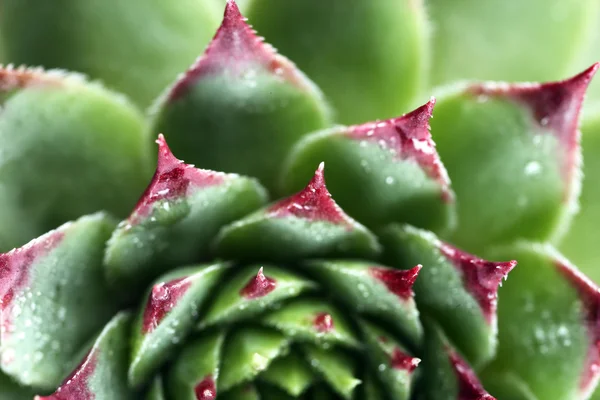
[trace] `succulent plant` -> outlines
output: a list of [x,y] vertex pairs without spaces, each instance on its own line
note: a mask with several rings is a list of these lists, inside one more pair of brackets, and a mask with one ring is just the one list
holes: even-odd
[[[0,252],[0,380],[0,398],[11,400],[215,400],[333,399],[362,400],[581,400],[591,397],[600,376],[600,288],[553,246],[561,248],[595,278],[600,278],[594,241],[600,196],[594,186],[600,115],[588,101],[583,125],[587,175],[580,214],[575,220],[582,181],[581,117],[586,91],[600,63],[574,74],[572,66],[587,60],[598,0],[536,0],[515,8],[516,0],[503,2],[468,0],[454,2],[402,0],[240,0],[245,16],[295,65],[253,32],[234,0],[120,1],[115,0],[57,1],[5,0],[0,6],[0,31],[5,60],[44,67],[0,67]],[[486,30],[502,51],[482,45],[474,36],[491,19],[514,20],[514,32]],[[531,25],[531,16],[558,15],[552,27]],[[568,38],[551,46],[544,38]],[[218,27],[218,11],[223,5],[226,14]],[[147,117],[140,111],[154,100]],[[192,61],[204,44],[205,54]]]

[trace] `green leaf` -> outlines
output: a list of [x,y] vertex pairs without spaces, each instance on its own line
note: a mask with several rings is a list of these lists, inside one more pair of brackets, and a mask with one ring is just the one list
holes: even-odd
[[175,152],[186,160],[200,167],[221,171],[239,173],[257,178],[272,192],[276,192],[278,173],[292,145],[306,133],[323,128],[329,124],[329,111],[318,88],[286,59],[275,52],[273,48],[262,43],[244,20],[234,2],[228,2],[223,23],[204,55],[178,80],[157,105],[151,130],[165,133]]
[[582,398],[595,386],[594,377],[599,376],[593,365],[598,357],[597,341],[598,333],[596,324],[599,289],[584,277],[565,259],[550,247],[521,243],[517,245],[489,251],[495,255],[502,256],[511,255],[519,260],[519,265],[500,291],[498,312],[499,326],[499,343],[497,359],[484,371],[484,382],[495,382],[495,377],[507,373],[518,376],[524,385],[539,399],[568,400]]
[[19,249],[0,255],[0,265],[3,273],[0,279],[0,297],[2,298],[1,369],[20,383],[41,391],[54,390],[73,366],[80,349],[110,318],[117,311],[117,306],[103,279],[102,258],[105,243],[116,224],[114,220],[101,213],[83,217],[74,222],[66,224],[32,241]]
[[381,251],[376,237],[362,225],[348,216],[334,201],[326,188],[323,173],[324,165],[321,163],[309,184],[299,193],[279,201],[266,208],[223,228],[216,240],[215,246],[217,254],[227,259],[286,261],[294,262],[299,259],[327,257],[373,258]]
[[223,359],[228,361],[223,363],[221,374],[218,384],[219,390],[227,390],[235,386],[249,381],[255,378],[258,374],[267,369],[274,359],[287,353],[289,344],[288,340],[285,336],[278,332],[273,330],[262,328],[240,328],[233,331],[226,341],[223,355]]
[[519,84],[485,83],[456,87],[441,95],[436,108],[436,114],[431,123],[433,135],[452,181],[457,198],[459,227],[450,240],[467,250],[477,252],[489,244],[508,243],[518,238],[543,241],[560,235],[568,226],[579,194],[580,180],[580,156],[578,123],[579,112],[586,88],[600,64],[596,64],[580,74],[564,81],[541,84]]
[[220,376],[220,372],[219,365],[221,358],[224,339],[224,334],[220,333],[205,333],[201,338],[195,339],[186,343],[179,356],[175,361],[170,371],[168,383],[169,393],[173,398],[180,400],[197,400],[196,391],[201,392],[208,391],[220,396],[216,389]]
[[259,394],[254,386],[250,384],[246,385],[243,385],[233,389],[225,393],[223,397],[224,400],[264,400]]
[[46,397],[35,397],[39,400],[55,400],[93,397],[96,400],[128,400],[136,397],[136,393],[127,386],[128,344],[128,336],[130,325],[130,315],[123,313],[118,313],[105,327],[95,341],[92,347],[76,369],[53,394]]
[[267,40],[298,64],[324,91],[338,112],[338,120],[344,123],[357,123],[382,118],[390,118],[400,114],[412,105],[426,79],[429,58],[428,31],[424,2],[407,0],[392,1],[384,0],[348,0],[341,3],[336,0],[249,0],[245,9],[250,21]]
[[211,255],[210,244],[222,226],[244,216],[266,203],[266,192],[255,179],[193,168],[174,157],[161,134],[158,139],[159,149],[158,166],[153,179],[128,219],[122,222],[112,236],[108,244],[105,259],[107,279],[128,299],[138,299],[151,281],[158,275],[178,266],[209,259]]
[[409,271],[402,271],[363,262],[347,261],[312,261],[304,265],[308,273],[316,277],[330,295],[350,307],[349,312],[356,312],[380,318],[396,331],[405,336],[410,346],[416,349],[421,341],[422,329],[419,319],[419,315],[413,297],[412,287],[419,271],[419,266]]
[[150,380],[152,376],[171,356],[180,343],[187,338],[199,316],[200,309],[227,268],[227,264],[210,265],[176,270],[161,278],[150,289],[140,310],[132,332],[133,345],[128,377],[131,386],[138,387]]
[[263,324],[276,329],[295,341],[306,341],[324,348],[333,345],[341,345],[353,348],[357,348],[361,346],[353,331],[348,323],[344,314],[337,308],[320,299],[294,299],[284,305],[279,309],[268,314],[262,319]]
[[9,0],[3,2],[0,15],[0,31],[4,40],[6,59],[16,64],[41,65],[50,68],[63,68],[86,73],[127,94],[142,107],[147,107],[174,78],[196,58],[198,51],[208,43],[218,25],[219,7],[206,0],[178,0],[177,4],[159,0],[93,0],[82,2],[75,0],[57,0],[51,4],[36,0]]
[[302,346],[308,361],[312,367],[316,370],[335,391],[346,399],[351,399],[355,388],[362,382],[355,377],[355,366],[352,358],[346,354],[338,350],[334,349],[325,350],[313,345],[306,344]]
[[594,281],[600,282],[600,254],[596,237],[596,233],[600,224],[600,187],[596,184],[600,179],[600,138],[600,109],[598,112],[585,119],[582,126],[583,172],[583,182],[581,195],[579,201],[580,208],[579,212],[575,217],[569,231],[560,243],[559,249]]
[[296,275],[269,265],[263,266],[255,266],[246,267],[224,283],[218,294],[211,304],[200,323],[200,329],[209,326],[249,319],[274,307],[284,300],[295,297],[307,290],[314,288],[313,283]]
[[6,375],[0,372],[0,397],[4,400],[31,400],[34,396],[32,389],[20,386]]
[[0,100],[2,104],[0,119],[0,141],[3,145],[0,160],[0,240],[0,251],[6,251],[46,232],[65,222],[99,210],[105,210],[119,216],[125,216],[143,189],[149,173],[149,155],[144,134],[145,124],[139,111],[119,95],[103,88],[99,85],[86,82],[81,76],[57,71],[45,71],[37,69],[16,69],[0,67]]
[[432,75],[433,83],[437,85],[463,79],[473,79],[527,81],[554,80],[570,72],[573,63],[587,47],[587,40],[595,26],[598,2],[591,0],[575,0],[566,2],[561,0],[532,0],[525,2],[518,0],[491,1],[461,0],[449,2],[445,0],[429,0],[427,4],[428,14],[432,21],[432,45],[433,49]]
[[146,396],[146,400],[166,400],[164,386],[162,377],[158,376],[153,379],[152,383],[148,392]]
[[[412,357],[407,350],[388,334],[377,327],[365,321],[361,321],[361,325],[369,348],[368,353],[371,371],[377,371],[377,375],[382,383],[382,390],[395,400],[408,400],[410,396],[413,378],[413,374],[420,362],[420,359]],[[367,397],[372,397],[378,390],[374,388],[369,388]]]
[[291,396],[295,398],[299,397],[314,381],[314,376],[310,367],[304,359],[295,352],[292,352],[286,356],[281,357],[273,361],[269,368],[258,377],[260,379],[270,383],[283,389]]
[[301,188],[309,178],[315,165],[323,161],[327,167],[328,182],[332,194],[341,207],[363,224],[375,228],[393,222],[406,222],[437,231],[443,231],[451,229],[455,220],[453,195],[447,173],[438,156],[429,131],[429,122],[435,101],[431,99],[428,103],[405,115],[391,120],[374,122],[356,126],[334,128],[309,135],[296,145],[282,175],[283,188],[288,193]]
[[517,262],[490,262],[463,252],[439,240],[434,234],[406,225],[394,225],[387,228],[380,236],[386,250],[384,258],[387,263],[401,269],[406,269],[418,262],[424,265],[414,286],[415,298],[420,312],[434,318],[447,335],[473,365],[478,366],[488,361],[495,355],[497,343],[497,319],[496,314],[497,290],[502,281]]
[[486,392],[475,373],[456,351],[452,349],[441,329],[428,319],[424,319],[425,335],[423,354],[423,361],[418,369],[422,373],[419,386],[416,391],[418,400],[465,400],[469,399],[486,400],[496,400]]

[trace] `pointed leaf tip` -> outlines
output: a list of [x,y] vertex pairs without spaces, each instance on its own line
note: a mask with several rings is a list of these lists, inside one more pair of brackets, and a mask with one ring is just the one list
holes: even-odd
[[192,85],[198,80],[207,75],[227,73],[236,76],[242,76],[254,69],[263,69],[291,83],[300,88],[313,90],[312,84],[298,71],[293,63],[279,54],[271,45],[264,43],[263,38],[258,36],[241,13],[235,1],[227,1],[223,21],[205,52],[196,62],[175,84],[171,89],[168,97],[169,101],[177,100]]
[[429,121],[432,117],[433,110],[436,102],[435,98],[431,97],[429,102],[410,112],[399,117],[383,121],[378,121],[350,127],[348,133],[351,138],[376,142],[381,146],[390,150],[398,159],[411,159],[420,165],[429,176],[441,185],[443,199],[447,202],[451,202],[455,199],[450,187],[450,179],[446,170],[441,161],[431,136]]
[[270,215],[279,217],[292,216],[307,219],[313,221],[317,220],[326,221],[337,224],[343,224],[349,226],[353,225],[354,221],[348,216],[343,211],[332,198],[325,184],[324,171],[324,163],[321,162],[312,179],[309,183],[303,190],[288,198],[280,201],[271,206],[268,211]]
[[252,277],[248,283],[240,290],[240,295],[248,299],[253,299],[265,296],[271,292],[276,288],[277,284],[275,279],[268,277],[264,275],[264,267],[260,267],[260,268],[256,276]]
[[479,304],[488,323],[492,323],[495,319],[497,304],[497,300],[498,288],[501,284],[503,278],[506,279],[507,275],[518,263],[514,260],[503,262],[493,262],[481,259],[440,241],[439,247],[442,254],[460,271],[466,288]]
[[583,393],[587,393],[594,388],[600,377],[600,288],[592,281],[580,271],[566,260],[560,259],[555,262],[558,269],[564,275],[577,291],[583,304],[583,311],[590,341],[585,367],[580,386]]
[[423,265],[418,265],[409,270],[403,270],[378,267],[371,267],[370,270],[371,275],[383,283],[388,289],[392,293],[404,300],[410,299],[415,295],[412,289],[420,271],[421,271]]
[[226,174],[208,170],[196,169],[193,165],[187,164],[175,157],[171,151],[163,135],[161,133],[156,141],[158,145],[158,155],[157,168],[151,182],[142,195],[137,204],[128,221],[131,224],[136,224],[151,211],[153,205],[158,201],[175,199],[185,195],[190,187],[204,187],[222,184]]
[[188,277],[184,277],[167,282],[162,282],[153,286],[144,310],[142,328],[142,333],[145,334],[152,332],[161,322],[187,291],[193,281]]
[[405,353],[398,348],[394,348],[391,359],[391,364],[392,368],[400,370],[404,370],[410,373],[414,372],[420,363],[421,359],[413,357]]
[[600,66],[600,62],[594,64],[582,72],[570,78],[561,81],[541,83],[485,83],[473,85],[470,90],[474,95],[486,97],[503,97],[512,99],[524,105],[530,109],[533,117],[538,126],[539,130],[549,132],[555,136],[560,144],[559,148],[561,152],[560,159],[564,176],[569,188],[574,174],[579,166],[579,152],[580,132],[578,127],[581,110],[587,88]]
[[472,368],[452,349],[447,349],[450,361],[458,379],[458,385],[459,391],[458,396],[458,400],[497,400],[486,392]]
[[[195,385],[194,390],[195,395],[197,400],[215,400],[217,397],[217,391],[215,381],[212,375],[208,375],[202,379],[199,383]],[[233,2],[232,0],[229,2]]]

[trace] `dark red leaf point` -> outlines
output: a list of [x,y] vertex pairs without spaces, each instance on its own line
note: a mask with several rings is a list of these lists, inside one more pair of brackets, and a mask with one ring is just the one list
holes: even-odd
[[257,70],[265,70],[302,89],[306,89],[310,84],[306,78],[300,73],[292,62],[277,53],[273,47],[263,41],[250,26],[242,15],[235,1],[228,0],[225,10],[223,22],[205,52],[197,61],[172,88],[169,95],[169,100],[173,101],[181,97],[193,84],[204,76],[218,74],[226,74],[253,82],[256,77]]
[[412,288],[423,265],[418,265],[409,270],[404,270],[382,267],[370,267],[369,271],[372,276],[384,284],[388,290],[404,301],[411,299],[414,295]]
[[334,322],[332,317],[329,313],[321,312],[316,315],[313,322],[313,326],[318,332],[325,333],[332,331],[334,328]]
[[477,96],[510,98],[517,101],[530,109],[540,132],[545,132],[555,135],[560,144],[559,148],[561,152],[559,156],[563,175],[567,185],[567,193],[570,193],[571,185],[579,167],[580,161],[580,140],[581,134],[578,127],[580,114],[586,91],[589,84],[600,66],[600,63],[596,63],[576,76],[562,81],[545,83],[518,83],[514,84],[498,83],[485,83],[472,86],[469,90]]
[[263,267],[261,267],[258,272],[256,276],[252,277],[248,283],[240,290],[240,295],[247,299],[253,299],[263,297],[272,292],[276,287],[276,280],[272,278],[265,276],[263,272]]
[[142,326],[142,333],[147,334],[153,331],[162,321],[171,310],[175,307],[177,303],[185,294],[189,288],[192,282],[192,277],[185,277],[166,282],[162,282],[153,286],[144,310]]
[[475,373],[471,368],[456,352],[449,348],[448,349],[449,359],[456,374],[459,389],[458,400],[494,400],[496,399],[486,392]]
[[58,246],[64,237],[64,231],[60,230],[54,230],[32,241],[20,248],[14,249],[7,253],[0,254],[0,295],[1,327],[0,342],[13,332],[12,321],[12,312],[15,297],[26,290],[31,272],[31,268],[36,261],[45,256],[51,251]]
[[215,400],[217,397],[217,391],[215,382],[212,375],[208,375],[194,387],[195,395],[197,400]]
[[324,163],[321,163],[310,183],[301,191],[294,195],[286,199],[281,200],[270,207],[267,211],[269,215],[277,217],[285,217],[292,216],[313,221],[325,221],[346,226],[351,229],[354,225],[354,221],[335,203],[325,185],[324,172]]
[[54,393],[48,396],[36,396],[35,400],[94,400],[96,396],[89,387],[89,381],[96,368],[97,362],[97,354],[95,349],[92,349],[86,356],[79,366],[75,370],[62,384]]
[[398,348],[394,348],[391,357],[391,364],[392,368],[399,370],[404,370],[411,373],[417,368],[421,361],[419,358],[415,358],[405,353]]
[[490,325],[494,323],[496,319],[497,299],[498,288],[511,270],[518,264],[515,260],[504,262],[493,262],[481,259],[440,241],[439,248],[441,252],[460,273],[466,290],[473,296],[480,306],[486,320]]
[[570,264],[566,259],[556,261],[556,265],[560,271],[576,289],[582,301],[585,321],[590,341],[585,367],[580,386],[583,393],[587,393],[595,387],[597,382],[600,377],[600,288],[576,268]]
[[[140,223],[142,219],[150,213],[155,203],[159,201],[172,200],[186,196],[192,190],[221,184],[225,181],[226,174],[207,170],[198,169],[177,159],[172,153],[163,135],[160,134],[157,141],[159,147],[157,168],[151,182],[139,200],[128,221],[131,226]],[[164,207],[168,210],[169,204],[165,202]]]
[[429,123],[436,100],[432,97],[429,102],[413,111],[397,118],[348,127],[348,136],[355,140],[373,142],[392,153],[399,160],[411,160],[417,163],[429,177],[439,183],[442,190],[442,196],[445,201],[450,202],[454,200],[454,195],[450,188],[450,180],[447,172],[441,161],[431,136]]

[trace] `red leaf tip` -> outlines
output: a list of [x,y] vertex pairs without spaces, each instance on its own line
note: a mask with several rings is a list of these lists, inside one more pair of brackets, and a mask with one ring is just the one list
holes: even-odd
[[475,373],[472,369],[456,352],[449,348],[447,350],[451,364],[456,374],[458,382],[459,393],[458,394],[458,400],[497,400],[487,393],[483,387]]
[[421,359],[413,357],[403,352],[398,348],[394,348],[391,358],[391,364],[392,368],[399,370],[404,370],[411,374],[417,368],[421,361]]
[[174,156],[169,147],[163,134],[159,134],[157,141],[158,147],[158,155],[157,168],[151,182],[140,198],[134,210],[128,220],[129,224],[133,225],[137,224],[150,213],[154,204],[159,201],[176,199],[186,195],[190,188],[199,188],[217,185],[223,183],[226,174],[213,171],[194,168],[193,165],[186,164]]
[[384,284],[388,290],[403,300],[407,300],[413,297],[414,293],[412,289],[420,271],[421,271],[423,265],[418,265],[409,270],[403,270],[384,267],[370,267],[370,274]]
[[254,299],[265,296],[270,293],[276,288],[277,284],[275,279],[265,276],[263,271],[263,267],[260,267],[256,276],[252,277],[249,281],[240,291],[240,295],[248,299]]
[[349,227],[353,226],[354,222],[337,204],[332,198],[326,187],[324,175],[324,163],[321,162],[313,177],[307,186],[303,190],[288,198],[280,201],[272,205],[268,210],[269,214],[276,217],[284,217],[293,216],[313,221],[325,221],[337,224],[345,225]]
[[431,118],[436,101],[432,96],[429,102],[410,112],[399,117],[383,121],[377,121],[349,127],[348,136],[356,140],[373,142],[392,153],[396,159],[402,160],[409,159],[420,165],[430,178],[438,182],[442,190],[442,198],[449,203],[455,199],[450,187],[450,180],[447,172],[440,159],[431,136],[429,122]]
[[493,82],[477,84],[469,88],[469,92],[481,97],[502,97],[511,99],[525,105],[531,112],[540,133],[549,133],[555,136],[559,143],[559,158],[567,188],[566,193],[571,193],[571,185],[580,163],[579,152],[580,132],[578,128],[580,112],[587,88],[600,66],[600,62],[594,64],[582,72],[570,78],[561,81],[541,83],[497,83]]
[[584,395],[595,388],[597,382],[600,377],[600,288],[579,270],[564,259],[559,259],[555,263],[561,273],[567,278],[570,283],[577,291],[582,302],[585,321],[590,339],[586,363],[580,386]]
[[226,73],[242,80],[241,84],[246,81],[255,86],[255,75],[258,70],[265,70],[303,90],[314,91],[314,86],[296,68],[292,62],[278,54],[271,45],[264,43],[263,38],[259,37],[247,22],[246,18],[242,15],[235,1],[228,1],[226,5],[222,23],[205,52],[187,72],[174,84],[168,95],[168,100],[173,101],[179,98],[199,79],[207,75]]
[[517,261],[513,260],[506,262],[493,262],[481,259],[473,255],[460,250],[443,242],[439,242],[438,246],[442,255],[448,259],[452,265],[456,267],[461,274],[463,282],[467,291],[473,296],[480,306],[486,321],[490,324],[494,323],[496,314],[498,288],[511,270],[517,265]]
[[189,288],[192,282],[189,277],[185,277],[166,282],[157,283],[153,286],[144,310],[142,326],[142,333],[146,334],[151,332],[159,325],[169,312],[173,309]]

